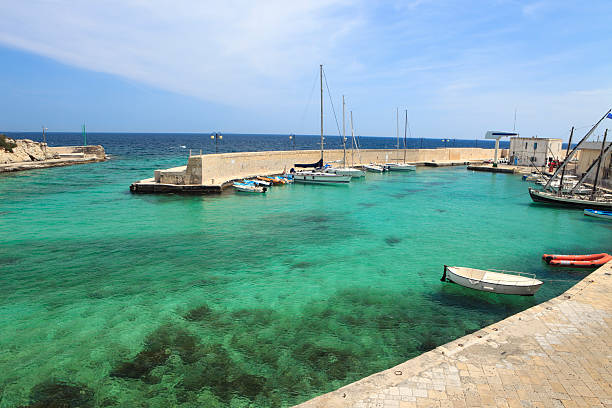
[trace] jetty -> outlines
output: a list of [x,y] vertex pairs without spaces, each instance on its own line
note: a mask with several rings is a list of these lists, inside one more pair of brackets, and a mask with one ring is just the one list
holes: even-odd
[[[291,151],[270,151],[193,155],[188,158],[187,165],[168,169],[155,170],[153,177],[137,181],[131,184],[130,189],[133,193],[171,193],[200,194],[220,192],[235,180],[260,176],[267,176],[288,172],[297,163],[315,163],[321,158],[320,150],[293,150]],[[435,149],[407,149],[399,151],[395,149],[362,149],[354,155],[354,160],[347,158],[347,165],[358,167],[364,164],[398,162],[403,161],[406,156],[406,162],[420,166],[466,165],[472,163],[481,163],[494,157],[494,150],[478,148],[439,148]],[[325,150],[325,162],[340,162],[343,157],[343,150]]]
[[11,150],[0,148],[0,173],[64,166],[104,161],[108,159],[103,147],[99,145],[75,146],[66,146],[50,147],[45,143],[37,142],[27,139],[18,139],[14,140],[6,138],[4,140],[10,143]]
[[351,407],[355,408],[444,407],[597,407],[612,406],[612,374],[611,368],[612,331],[612,261],[593,272],[563,294],[468,335],[453,341],[389,369],[298,405],[301,408],[330,408]]

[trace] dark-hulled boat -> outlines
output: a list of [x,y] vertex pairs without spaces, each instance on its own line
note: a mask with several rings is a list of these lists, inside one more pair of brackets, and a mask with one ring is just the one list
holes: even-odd
[[559,194],[539,190],[529,187],[529,194],[534,202],[550,204],[563,207],[581,208],[580,209],[590,208],[598,210],[603,210],[612,211],[612,194],[609,198],[605,196],[592,200],[576,195],[557,195]]

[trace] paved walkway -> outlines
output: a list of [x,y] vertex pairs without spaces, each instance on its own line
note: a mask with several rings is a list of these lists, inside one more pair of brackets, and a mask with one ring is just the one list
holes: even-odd
[[479,331],[444,345],[395,367],[299,405],[303,408],[326,407],[382,408],[435,407],[612,407],[612,261],[588,276],[561,296],[526,310]]

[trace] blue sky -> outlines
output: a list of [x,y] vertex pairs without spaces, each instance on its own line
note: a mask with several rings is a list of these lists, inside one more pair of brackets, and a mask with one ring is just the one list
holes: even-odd
[[[318,64],[323,63],[337,113],[341,112],[341,94],[347,95],[347,109],[354,111],[356,131],[362,135],[386,136],[395,134],[395,108],[407,109],[413,137],[481,138],[487,130],[511,130],[516,107],[518,129],[524,136],[567,137],[571,125],[583,128],[595,122],[612,104],[612,8],[609,1],[454,1],[446,0],[380,1],[316,0],[308,2],[266,1],[228,1],[224,2],[112,0],[104,1],[33,0],[24,2],[0,0],[0,129],[10,131],[33,131],[44,125],[54,131],[78,131],[84,121],[90,131],[229,132],[242,133],[319,133]],[[326,94],[326,133],[338,133]]]

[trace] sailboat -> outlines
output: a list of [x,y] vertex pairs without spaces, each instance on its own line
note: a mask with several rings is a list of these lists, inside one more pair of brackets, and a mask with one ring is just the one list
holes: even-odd
[[[554,174],[550,177],[542,190],[538,190],[530,187],[529,192],[530,196],[534,202],[541,203],[550,204],[558,206],[609,211],[612,210],[612,195],[598,190],[597,187],[600,167],[603,160],[612,148],[612,143],[606,148],[607,128],[604,134],[600,155],[591,165],[578,181],[571,188],[569,192],[564,192],[565,188],[559,188],[556,192],[550,187],[559,173],[561,173],[561,179],[558,185],[563,186],[563,178],[566,166],[572,158],[580,146],[586,141],[605,118],[610,118],[611,109],[598,121],[566,157],[562,164],[557,168]],[[596,168],[595,178],[590,196],[585,198],[584,191],[580,191],[583,183],[592,173]],[[574,128],[570,134],[570,144]]]
[[324,161],[323,110],[323,69],[321,64],[320,67],[320,100],[321,114],[320,118],[321,122],[321,137],[320,141],[321,157],[318,162],[310,164],[295,164],[295,167],[307,168],[308,167],[312,167],[315,169],[311,171],[296,171],[293,169],[290,170],[294,177],[294,182],[301,183],[339,184],[344,184],[349,183],[351,179],[351,175],[343,175],[325,172],[321,170]]
[[[327,167],[324,171],[328,173],[332,173],[340,175],[345,175],[353,177],[361,177],[365,176],[365,172],[356,168],[352,167],[348,167],[346,164],[346,143],[345,120],[345,105],[344,94],[342,98],[343,108],[343,133],[342,137],[343,145],[343,154],[342,167]],[[352,147],[354,144],[354,134],[353,132],[352,141]],[[351,130],[352,128],[352,111],[351,113]],[[353,148],[350,153],[353,154]],[[351,164],[354,165],[354,159]]]
[[[385,163],[385,166],[391,171],[416,171],[416,166],[411,164],[407,164],[405,159],[406,159],[405,148],[406,150],[406,140],[407,118],[407,109],[406,112],[405,130],[404,141],[404,158],[403,163],[399,163],[399,156],[396,163]],[[400,147],[399,138],[399,111],[400,110],[396,109],[396,125],[397,143],[396,147],[399,154],[399,145]]]

